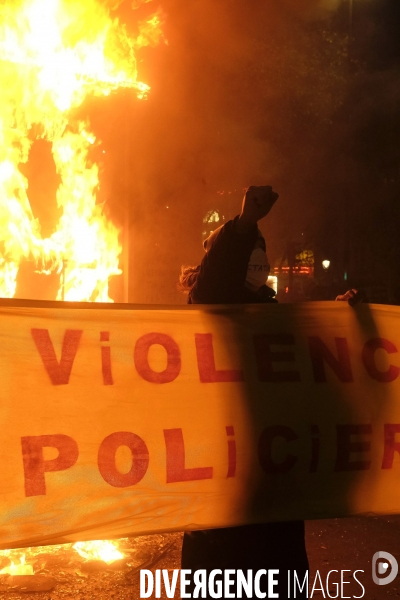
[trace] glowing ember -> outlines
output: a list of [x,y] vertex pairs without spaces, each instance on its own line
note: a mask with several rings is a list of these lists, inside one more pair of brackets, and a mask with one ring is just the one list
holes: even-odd
[[109,564],[117,560],[124,558],[124,555],[117,548],[116,544],[110,541],[91,541],[87,542],[78,542],[73,545],[73,548],[78,552],[80,556],[86,559],[97,560],[101,560]]
[[28,564],[25,564],[25,555],[23,554],[20,558],[20,564],[15,564],[12,560],[10,565],[0,570],[0,575],[6,574],[11,575],[33,575],[34,571],[32,565]]
[[[89,163],[88,154],[96,141],[88,124],[73,118],[72,110],[80,106],[88,95],[106,96],[120,87],[135,88],[138,98],[145,98],[150,86],[138,81],[135,52],[140,47],[157,43],[163,39],[161,28],[162,14],[158,12],[145,22],[139,24],[139,34],[136,40],[128,38],[125,28],[111,16],[104,3],[97,0],[8,0],[1,5],[0,40],[0,86],[2,91],[0,99],[0,297],[14,297],[18,270],[23,259],[35,259],[39,273],[55,271],[62,274],[57,299],[73,300],[108,301],[108,277],[120,273],[118,264],[121,251],[117,228],[105,218],[100,205],[96,203],[96,192],[99,182],[97,165]],[[35,139],[45,139],[51,143],[54,160],[61,182],[57,194],[57,204],[63,211],[55,232],[47,240],[41,237],[39,224],[33,216],[27,193],[28,183],[18,167],[28,161],[30,149]]]
[[40,546],[23,549],[0,550],[0,560],[9,562],[6,566],[0,570],[0,575],[31,575],[35,574],[35,566],[40,568],[49,561],[49,557],[53,556],[62,561],[67,556],[77,555],[71,551],[75,550],[84,560],[100,560],[107,564],[125,558],[125,554],[120,551],[119,548],[121,543],[126,545],[126,538],[121,538],[120,540],[106,541],[98,541],[78,542],[74,544],[69,544],[46,546]]

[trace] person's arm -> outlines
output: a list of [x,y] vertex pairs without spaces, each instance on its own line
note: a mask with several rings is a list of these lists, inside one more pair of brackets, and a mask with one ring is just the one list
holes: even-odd
[[246,192],[243,200],[241,213],[238,218],[236,225],[236,229],[238,233],[245,234],[260,220],[268,214],[279,197],[277,193],[273,191],[272,186],[250,186]]
[[349,305],[353,306],[360,303],[364,301],[365,297],[363,292],[361,292],[356,289],[351,289],[347,291],[346,292],[346,293],[342,295],[338,295],[335,300],[338,301],[348,301]]
[[248,265],[252,251],[258,236],[257,222],[269,212],[278,197],[270,186],[261,188],[251,187],[247,190],[243,201],[241,213],[233,220],[226,223],[211,242],[200,266],[200,271],[195,284],[190,294],[191,301],[195,303],[234,303],[239,301],[246,278]]

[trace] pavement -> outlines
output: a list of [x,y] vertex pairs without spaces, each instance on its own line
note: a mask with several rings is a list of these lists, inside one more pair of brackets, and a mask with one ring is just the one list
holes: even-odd
[[[325,597],[322,591],[315,591],[312,597],[317,599],[328,598],[326,582],[326,576],[330,570],[350,570],[343,574],[343,580],[352,582],[343,586],[343,596],[340,589],[338,598],[349,597],[361,597],[362,587],[352,578],[352,574],[357,570],[365,571],[356,575],[366,590],[362,597],[368,600],[381,600],[391,597],[400,597],[400,574],[393,582],[386,585],[376,585],[372,579],[372,563],[373,555],[379,551],[384,551],[394,555],[400,566],[400,516],[395,516],[365,517],[358,517],[312,521],[306,522],[306,540],[310,566],[310,582],[314,581],[317,569],[323,583]],[[329,579],[328,586],[330,590],[331,597],[335,597],[336,588],[335,583],[340,581],[340,574],[332,573]],[[316,588],[321,587],[318,578]]]
[[[395,516],[359,517],[310,521],[306,522],[306,542],[310,565],[310,576],[309,597],[317,600],[332,598],[351,598],[361,597],[367,600],[383,600],[389,598],[400,598],[400,573],[393,582],[386,585],[376,585],[372,579],[372,561],[375,553],[382,551],[392,554],[400,564],[400,515]],[[180,557],[181,537],[176,535],[170,551],[152,568],[155,569],[166,568],[170,570],[180,568]],[[311,596],[311,594],[317,571],[320,577]],[[353,578],[354,571],[364,571],[355,574],[362,586]],[[329,576],[328,585],[326,579],[329,571],[336,571]],[[351,582],[341,584],[341,574],[344,582]],[[162,597],[166,598],[163,592]]]

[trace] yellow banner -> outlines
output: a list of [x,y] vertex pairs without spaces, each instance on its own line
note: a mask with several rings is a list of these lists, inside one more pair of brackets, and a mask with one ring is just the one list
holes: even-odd
[[374,305],[352,308],[346,303],[333,302],[256,306],[152,308],[2,301],[0,308],[1,399],[0,406],[1,437],[0,442],[1,486],[0,506],[1,548],[224,526],[267,521],[400,512],[400,308]]

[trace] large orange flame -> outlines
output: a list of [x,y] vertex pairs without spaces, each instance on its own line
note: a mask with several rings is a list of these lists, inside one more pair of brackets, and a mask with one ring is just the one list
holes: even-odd
[[[1,0],[0,29],[0,297],[14,297],[18,270],[23,259],[35,259],[39,273],[48,273],[55,270],[62,274],[57,299],[89,301],[110,301],[108,294],[108,277],[120,273],[119,258],[121,251],[118,229],[105,218],[100,205],[96,203],[96,192],[99,182],[97,165],[88,162],[88,151],[96,141],[87,123],[74,121],[70,110],[80,106],[89,94],[104,96],[121,87],[136,89],[138,98],[144,98],[150,87],[138,80],[135,51],[142,46],[158,43],[162,38],[160,11],[139,25],[138,39],[129,38],[124,27],[99,0]],[[27,193],[28,183],[18,167],[28,161],[31,145],[37,137],[51,141],[54,160],[61,182],[57,194],[57,204],[63,211],[56,230],[48,239],[42,239],[39,222],[34,218]]]

